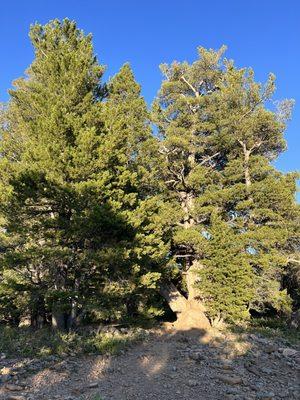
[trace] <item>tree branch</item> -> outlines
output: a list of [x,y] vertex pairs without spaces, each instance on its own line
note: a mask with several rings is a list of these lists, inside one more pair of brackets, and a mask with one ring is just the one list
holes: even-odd
[[[188,81],[187,80],[184,76],[183,74],[180,79],[188,85],[191,90],[192,90],[196,97],[199,97],[200,96],[199,93],[192,84]],[[202,82],[201,80],[200,85],[202,85],[203,81]]]
[[212,155],[213,156],[208,157],[205,159],[201,161],[199,165],[203,165],[204,164],[208,161],[209,161],[214,158],[220,154],[220,152],[218,152]]

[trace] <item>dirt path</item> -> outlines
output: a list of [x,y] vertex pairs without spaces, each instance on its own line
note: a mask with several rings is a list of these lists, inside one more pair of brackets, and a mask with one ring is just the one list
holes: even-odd
[[146,400],[150,399],[173,400],[209,400],[228,399],[243,400],[258,399],[262,400],[275,399],[300,399],[299,385],[300,371],[300,352],[287,346],[282,342],[268,340],[256,335],[235,335],[227,333],[216,333],[204,334],[198,331],[183,332],[162,330],[157,330],[141,343],[135,345],[117,356],[96,356],[81,358],[69,357],[63,360],[53,357],[46,360],[2,360],[2,377],[6,377],[0,389],[0,399],[13,400],[61,399],[66,400]]

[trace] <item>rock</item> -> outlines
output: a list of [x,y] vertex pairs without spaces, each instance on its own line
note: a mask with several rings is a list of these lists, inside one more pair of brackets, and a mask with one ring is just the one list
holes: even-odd
[[189,354],[189,358],[193,360],[198,362],[199,361],[203,360],[203,356],[198,352],[192,352],[190,353]]
[[187,386],[194,387],[198,385],[198,381],[193,379],[189,379],[187,383],[189,385]]
[[91,388],[89,389],[93,388],[97,388],[99,384],[97,383],[99,382],[94,382],[92,384],[91,382],[88,386],[88,388]]
[[6,359],[6,354],[4,353],[0,353],[0,360],[2,360]]
[[274,392],[262,392],[257,394],[256,398],[260,400],[272,400],[275,396]]
[[266,353],[270,354],[275,352],[279,349],[276,346],[272,345],[266,345],[266,347],[265,345],[263,349]]
[[239,392],[238,388],[234,387],[231,387],[226,390],[226,394],[235,395],[239,393]]
[[230,376],[224,375],[220,375],[219,374],[218,379],[227,384],[233,385],[237,385],[242,383],[243,382],[241,377],[234,375]]
[[286,357],[292,357],[297,355],[298,353],[298,351],[294,349],[290,348],[285,348],[281,349],[278,350],[281,350],[282,355]]
[[260,372],[258,368],[252,365],[245,365],[245,367],[247,370],[248,371],[253,374],[257,376],[260,376]]
[[22,395],[10,395],[5,399],[10,400],[26,400],[26,398]]
[[262,367],[260,370],[261,373],[271,376],[274,376],[275,375],[275,371],[273,369],[265,367]]
[[8,384],[5,386],[6,390],[13,391],[22,391],[23,389],[23,387],[18,385],[12,384]]
[[71,392],[72,394],[76,395],[76,396],[81,394],[84,393],[85,389],[81,387],[76,387],[72,389]]
[[6,374],[4,375],[0,375],[0,383],[5,383],[12,379],[12,376],[10,374]]
[[220,367],[222,369],[227,371],[231,371],[233,370],[233,366],[229,363],[223,363],[225,364],[221,364]]

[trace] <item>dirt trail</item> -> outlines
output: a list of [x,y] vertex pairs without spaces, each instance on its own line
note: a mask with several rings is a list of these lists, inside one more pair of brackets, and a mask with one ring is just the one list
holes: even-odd
[[4,367],[12,372],[11,378],[2,384],[0,391],[0,399],[23,400],[51,399],[74,400],[132,400],[136,399],[143,400],[153,399],[166,400],[215,400],[222,399],[243,400],[258,399],[262,400],[275,399],[299,399],[300,352],[279,341],[266,339],[257,335],[234,335],[230,333],[204,333],[197,330],[182,332],[163,329],[151,332],[145,340],[116,356],[93,356],[81,358],[69,357],[61,361],[51,357],[47,360],[2,360],[2,375]]

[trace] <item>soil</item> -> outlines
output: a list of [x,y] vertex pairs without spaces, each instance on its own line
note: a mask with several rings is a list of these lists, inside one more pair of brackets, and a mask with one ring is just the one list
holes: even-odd
[[146,400],[150,399],[169,400],[202,400],[299,399],[300,353],[298,349],[290,347],[283,340],[267,339],[257,334],[237,334],[215,331],[206,332],[198,330],[181,331],[164,327],[164,328],[148,331],[144,340],[113,356],[66,357],[62,358],[51,356],[46,359],[13,359],[5,358],[1,360],[2,382],[0,389],[0,399],[13,400],[61,399],[66,400]]

